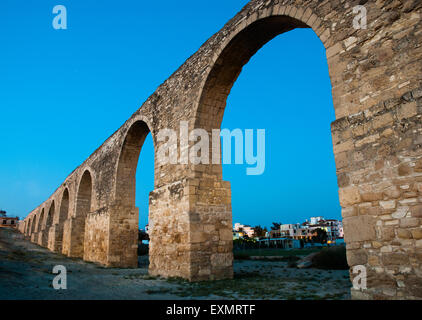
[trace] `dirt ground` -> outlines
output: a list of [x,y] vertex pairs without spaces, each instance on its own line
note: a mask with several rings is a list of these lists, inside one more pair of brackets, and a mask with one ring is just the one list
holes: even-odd
[[[137,299],[141,300],[178,299],[232,299],[236,300],[251,299],[299,299],[313,300],[318,299],[350,299],[350,283],[348,271],[338,270],[298,269],[288,266],[287,262],[279,261],[239,260],[234,263],[235,276],[233,280],[225,280],[209,282],[190,283],[180,279],[165,279],[148,276],[148,256],[139,257],[139,269],[107,269],[95,264],[53,253],[24,239],[20,233],[14,230],[0,228],[0,300],[13,299],[45,299],[49,300],[64,299]],[[54,290],[52,283],[55,276],[52,272],[54,265],[64,265],[67,270],[67,290]]]

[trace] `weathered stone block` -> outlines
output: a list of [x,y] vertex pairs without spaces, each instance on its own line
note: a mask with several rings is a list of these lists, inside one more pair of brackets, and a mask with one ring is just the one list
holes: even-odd
[[412,229],[411,232],[413,238],[417,240],[422,239],[422,228],[418,228],[416,229]]
[[420,220],[417,218],[404,218],[400,220],[400,227],[405,228],[412,227],[416,227],[420,225]]
[[375,219],[370,216],[354,216],[348,217],[343,219],[345,238],[346,243],[352,242],[363,241],[367,241],[376,240],[375,223]]
[[348,250],[347,253],[347,257],[348,265],[351,267],[357,265],[363,265],[367,263],[368,261],[368,255],[366,251],[367,250],[359,249],[357,250]]
[[412,235],[410,231],[406,229],[397,229],[397,235],[399,238],[406,239],[411,239],[412,237]]
[[361,198],[360,193],[358,188],[354,186],[350,186],[352,187],[340,188],[339,191],[339,195],[340,203],[342,207],[348,207],[355,204],[360,202]]
[[393,265],[405,265],[409,263],[409,257],[407,254],[401,253],[384,253],[382,256],[382,260],[384,265],[386,266]]

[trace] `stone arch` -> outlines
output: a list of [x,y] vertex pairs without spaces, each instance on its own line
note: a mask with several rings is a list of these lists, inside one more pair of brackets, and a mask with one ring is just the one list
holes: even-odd
[[36,216],[34,215],[35,216],[31,217],[30,230],[30,234],[28,235],[32,235],[35,231],[35,224]]
[[[230,93],[232,87],[236,81],[242,70],[243,66],[247,64],[253,55],[259,51],[264,45],[279,35],[297,28],[312,28],[315,33],[320,23],[320,19],[309,9],[298,9],[294,7],[286,6],[288,7],[277,7],[272,11],[267,10],[253,15],[238,25],[227,37],[220,47],[215,51],[211,61],[211,69],[201,85],[200,93],[195,104],[196,111],[195,122],[195,127],[203,128],[208,130],[220,128],[224,113],[227,98]],[[319,37],[323,43],[323,37]]]
[[63,225],[64,221],[68,218],[69,214],[69,189],[67,188],[65,188],[63,192],[61,197],[60,208],[56,222],[59,225]]
[[32,220],[33,220],[31,216],[28,220],[28,226],[27,235],[30,236],[32,232]]
[[[226,102],[232,88],[243,68],[256,53],[266,44],[279,35],[297,28],[311,28],[326,47],[319,27],[321,20],[311,9],[286,6],[275,6],[263,9],[241,19],[233,29],[227,31],[227,35],[214,51],[210,60],[208,73],[200,87],[199,93],[195,100],[195,105],[194,127],[204,129],[210,133],[214,129],[220,129],[226,106]],[[201,280],[209,278],[210,273],[214,279],[228,278],[233,276],[232,260],[232,229],[231,187],[229,182],[222,181],[222,164],[211,164],[194,167],[195,175],[200,180],[194,184],[199,185],[194,196],[202,200],[196,202],[194,208],[195,212],[215,212],[215,217],[202,214],[200,219],[215,226],[215,232],[220,234],[219,241],[212,241],[212,234],[204,235],[204,242],[208,241],[212,243],[208,252],[198,252],[198,255],[208,256],[208,259],[202,259],[201,263],[193,267],[197,275],[192,275],[195,280]],[[200,230],[202,221],[198,221],[198,226],[190,229]],[[217,246],[219,253],[215,253]]]
[[69,191],[67,187],[65,187],[61,195],[60,202],[58,208],[55,213],[53,220],[53,225],[50,229],[48,240],[48,247],[53,251],[58,252],[62,252],[62,246],[64,238],[64,234],[65,224],[69,216]]
[[45,212],[44,207],[41,211],[41,213],[37,215],[37,221],[36,228],[36,232],[38,232],[38,233],[42,231],[43,223],[45,217],[43,216],[45,216]]
[[72,257],[77,257],[84,258],[85,237],[85,233],[86,219],[88,215],[91,210],[92,205],[93,187],[93,177],[90,169],[86,168],[80,178],[77,189],[75,201],[75,212],[74,217],[71,217],[70,238],[70,246],[68,255]]
[[150,127],[146,120],[142,118],[136,118],[129,127],[124,137],[120,152],[116,173],[115,197],[116,209],[110,216],[110,234],[109,249],[115,257],[119,257],[119,261],[115,261],[119,266],[134,267],[138,266],[137,252],[138,240],[139,218],[139,209],[135,206],[136,188],[136,174],[140,152],[147,136],[151,131]]
[[[349,11],[343,12],[322,24],[322,20],[309,9],[270,6],[243,16],[239,14],[219,35],[222,42],[213,51],[208,73],[195,100],[195,114],[194,127],[210,130],[220,128],[228,95],[242,68],[259,49],[278,34],[297,28],[312,27],[325,46],[332,88],[332,96],[337,120],[331,125],[339,189],[347,248],[347,257],[350,267],[363,264],[368,270],[368,279],[386,279],[395,284],[397,280],[386,272],[381,275],[375,266],[381,265],[392,268],[402,261],[405,265],[410,259],[405,255],[397,255],[401,260],[390,259],[390,254],[380,250],[380,246],[390,247],[401,242],[398,229],[379,219],[380,212],[403,218],[399,226],[407,226],[406,216],[401,213],[408,209],[404,195],[397,192],[393,195],[390,191],[400,188],[398,181],[406,179],[414,182],[414,177],[407,161],[414,165],[420,158],[420,145],[410,130],[400,133],[400,123],[405,117],[414,127],[420,117],[420,83],[410,69],[419,67],[415,61],[404,57],[398,42],[382,40],[361,30],[356,31],[346,17]],[[231,226],[231,210],[230,185],[222,180],[221,165],[194,166],[195,175],[199,180],[195,196],[206,201],[195,201],[193,212],[219,212],[220,219],[211,220],[220,234],[220,240],[227,240],[223,250],[227,254],[214,254],[209,250],[209,258],[201,259],[201,263],[192,270],[198,274],[197,279],[201,279],[200,273],[210,273],[218,278],[225,277],[221,269],[213,268],[213,261],[221,261],[215,267],[227,266],[227,276],[231,267],[229,228],[220,225],[221,216]],[[376,280],[372,280],[371,289],[364,293],[352,291],[360,297],[369,297],[378,291],[387,296],[402,291],[412,292],[415,296],[419,295],[409,279],[409,289],[402,289],[392,286],[383,292]],[[419,32],[420,14],[406,15],[402,13],[403,23],[409,23],[406,32]],[[366,62],[368,50],[375,44],[381,48],[371,67],[350,68]],[[396,31],[390,22],[382,22],[383,18],[378,19],[386,34],[392,31],[398,39],[404,35]],[[207,256],[203,249],[211,237],[201,232],[203,245],[197,254]],[[374,17],[381,14],[380,7],[368,3]],[[329,25],[342,24],[349,24],[337,30],[331,36]],[[202,213],[201,219],[210,223],[210,218]],[[199,221],[198,225],[190,228],[198,231],[203,221]],[[218,192],[229,196],[210,197]],[[396,163],[398,170],[388,168],[392,163]],[[415,220],[414,227],[420,228],[420,221]],[[407,139],[407,145],[403,148],[402,139]],[[323,10],[315,3],[316,12]],[[372,246],[376,239],[378,247]],[[401,70],[409,70],[405,75]],[[389,61],[395,61],[393,67]],[[372,31],[375,24],[373,17]],[[414,43],[419,43],[415,36]]]
[[55,202],[56,201],[52,200],[49,206],[49,208],[46,215],[41,221],[41,228],[38,241],[38,244],[44,247],[48,247],[48,243],[50,227],[52,226],[56,208],[55,207]]
[[150,129],[147,123],[143,120],[136,120],[130,127],[127,132],[120,151],[116,175],[115,201],[126,205],[135,206],[136,186],[136,172],[140,153],[145,140],[150,132]]
[[43,222],[45,218],[45,211],[43,207],[41,210],[41,211],[36,214],[34,218],[36,220],[34,221],[35,227],[34,236],[31,236],[31,241],[35,242],[33,243],[41,244],[42,234]]
[[44,229],[48,232],[48,229],[52,226],[55,214],[56,209],[55,202],[53,199],[50,205],[50,209],[49,207],[48,213],[46,217],[44,225]]

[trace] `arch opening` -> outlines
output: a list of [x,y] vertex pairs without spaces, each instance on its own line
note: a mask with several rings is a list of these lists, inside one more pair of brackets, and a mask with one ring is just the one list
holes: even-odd
[[196,127],[210,130],[220,128],[222,121],[226,104],[227,98],[230,93],[231,89],[244,67],[255,53],[267,43],[279,35],[297,28],[308,28],[310,27],[298,20],[287,16],[274,16],[261,19],[253,23],[237,34],[223,50],[215,62],[213,67],[203,87],[199,101],[197,114],[202,115],[196,119]]
[[69,209],[69,192],[67,188],[66,188],[63,193],[60,208],[60,212],[58,217],[57,222],[61,226],[68,217]]
[[30,228],[30,235],[32,235],[35,231],[35,221],[36,217],[32,217],[31,219]]
[[54,199],[51,204],[50,208],[48,212],[47,217],[45,224],[45,231],[46,229],[48,233],[48,229],[52,226],[55,212],[55,204]]
[[55,219],[56,227],[56,233],[55,246],[54,250],[57,250],[58,252],[62,252],[63,245],[64,231],[64,226],[65,222],[68,218],[69,214],[69,192],[67,188],[66,188],[63,193],[60,205],[60,210],[57,219]]
[[41,225],[42,230],[42,234],[40,235],[39,244],[44,247],[48,247],[48,243],[50,227],[53,225],[53,221],[55,212],[55,203],[54,199],[51,203],[47,213],[45,219],[46,220],[42,219],[42,227]]
[[41,232],[43,227],[44,217],[44,209],[42,209],[41,213],[38,217],[37,224],[37,228],[36,232]]
[[[92,198],[92,190],[93,186],[91,174],[87,169],[83,174],[79,184],[79,187],[77,192],[75,217],[72,219],[71,236],[70,256],[84,258],[84,245],[85,233],[86,219],[88,215],[91,210]],[[66,211],[65,210],[59,214],[63,215],[62,219],[65,217]],[[68,194],[67,196],[67,201],[65,197],[64,200],[68,202]],[[66,194],[63,195],[66,197]]]
[[[112,216],[112,225],[110,247],[112,253],[121,257],[120,265],[131,267],[138,267],[139,263],[143,265],[148,263],[145,255],[148,251],[146,244],[141,242],[149,237],[144,230],[148,222],[148,195],[150,190],[145,189],[151,185],[144,180],[150,181],[151,177],[150,172],[146,172],[145,169],[151,169],[150,164],[143,166],[144,160],[150,162],[154,163],[153,155],[149,155],[140,157],[142,150],[147,150],[146,153],[150,152],[154,153],[153,139],[150,133],[150,129],[144,121],[138,120],[132,124],[127,133],[123,143],[117,169],[115,199],[120,209]],[[137,186],[142,190],[138,192],[139,207],[137,207]],[[142,223],[146,225],[141,229],[140,222],[140,215],[142,215]],[[143,256],[138,263],[138,253]],[[138,168],[142,168],[139,175],[137,174]],[[152,164],[152,172],[154,169],[154,164]],[[146,144],[147,148],[143,149]],[[151,173],[153,178],[154,172]],[[139,178],[138,184],[137,177]]]
[[128,131],[122,148],[117,171],[116,190],[116,200],[124,205],[135,206],[136,190],[136,173],[138,165],[139,156],[143,145],[150,131],[148,125],[143,121],[136,121]]
[[[205,82],[199,99],[195,127],[205,129],[209,132],[213,129],[220,129],[224,124],[226,106],[230,94],[244,67],[259,50],[271,40],[280,35],[298,28],[310,28],[305,24],[293,18],[283,16],[277,16],[258,20],[241,31],[226,45],[217,58]],[[269,188],[278,189],[274,186],[265,184],[260,187],[265,192],[257,191],[258,194],[272,194],[274,198],[260,199],[244,188],[241,196],[234,188],[238,187],[243,188],[239,184],[247,185],[246,181],[242,178],[242,182],[237,185],[233,183],[228,191],[230,195],[230,200],[226,210],[230,212],[230,218],[234,217],[239,204],[234,200],[233,196],[237,196],[238,201],[241,197],[243,202],[248,203],[253,199],[258,200],[258,205],[254,207],[258,212],[273,209],[267,205],[277,199],[283,200],[283,196],[274,192]],[[330,124],[334,119],[334,109],[332,103],[331,87],[328,91],[329,99],[326,103],[332,108],[332,118],[326,118],[326,138],[325,142],[328,149],[323,151],[330,152],[331,172],[330,182],[333,187],[331,194],[334,198],[336,209],[335,216],[341,219],[341,212],[338,199],[336,172],[332,148],[332,142],[330,128]],[[215,169],[215,165],[210,165],[205,168],[207,174],[212,175],[219,181],[226,177],[224,166],[220,165],[221,171]],[[277,117],[277,113],[265,108],[265,105],[257,105],[252,111],[257,113],[261,112],[270,114],[268,121],[273,117]],[[249,180],[253,186],[259,185],[259,178],[254,177]],[[230,180],[237,179],[241,174],[237,171]],[[231,251],[231,241],[227,241],[227,252]],[[239,123],[233,118],[234,128],[239,128]],[[259,223],[247,221],[243,224],[253,224],[259,227]],[[293,163],[289,170],[302,170],[299,167],[295,168]],[[242,205],[242,210],[249,210],[248,205]],[[277,212],[274,212],[274,222],[277,222]],[[281,179],[277,181],[288,181],[287,184],[293,180]],[[276,147],[282,147],[283,139],[281,143],[277,143]],[[266,150],[273,153],[269,145]],[[281,77],[288,77],[288,74],[281,74]],[[244,112],[251,111],[242,109],[237,111]],[[284,138],[291,139],[291,133]],[[324,49],[324,62],[327,62]],[[297,115],[303,117],[303,111]],[[218,204],[216,200],[211,200],[214,204]],[[299,246],[303,247],[303,243],[299,241]],[[272,227],[269,222],[265,227]],[[297,218],[299,223],[305,222]],[[263,127],[253,127],[258,130]],[[290,221],[284,223],[292,225]],[[291,155],[288,149],[286,154]],[[268,62],[266,68],[271,66]],[[288,118],[289,121],[297,119]],[[241,221],[234,221],[230,219],[232,223]],[[261,96],[262,101],[267,101]],[[254,117],[254,123],[258,117]],[[310,214],[308,218],[315,216]],[[230,232],[227,227],[226,233]],[[284,201],[289,201],[286,197]],[[331,218],[330,213],[327,218]],[[253,221],[253,216],[249,216]],[[281,246],[281,241],[277,242]],[[291,49],[287,46],[286,50]],[[306,181],[302,184],[306,185]],[[346,292],[348,294],[348,287]]]

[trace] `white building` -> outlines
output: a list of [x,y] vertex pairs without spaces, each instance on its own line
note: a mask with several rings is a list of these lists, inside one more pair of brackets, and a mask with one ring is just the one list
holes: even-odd
[[333,219],[329,219],[325,220],[321,215],[317,217],[311,217],[309,223],[307,219],[306,222],[302,224],[284,224],[280,226],[279,232],[273,231],[274,235],[278,233],[280,237],[286,237],[296,239],[302,239],[310,237],[314,235],[316,229],[321,229],[326,231],[327,235],[328,241],[334,241],[339,238],[343,238],[343,229],[342,222],[338,220]]
[[310,223],[311,225],[315,225],[319,223],[320,221],[324,220],[324,217],[320,216],[316,217],[311,217],[310,219]]
[[235,223],[234,227],[234,231],[239,232],[241,232],[246,235],[250,238],[253,238],[255,235],[255,229],[248,225],[244,225],[239,223]]
[[300,224],[284,224],[280,226],[280,233],[281,237],[289,237],[297,239],[301,239],[302,238],[307,237],[309,232],[308,227]]

